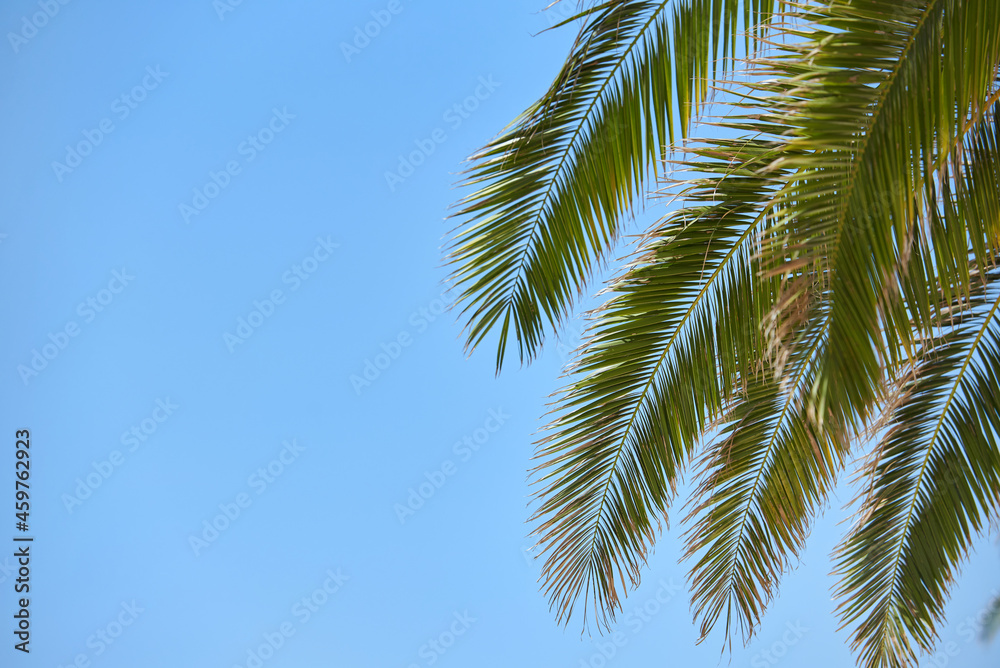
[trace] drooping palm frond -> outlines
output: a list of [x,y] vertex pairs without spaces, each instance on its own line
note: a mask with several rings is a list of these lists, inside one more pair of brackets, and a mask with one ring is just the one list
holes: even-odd
[[762,343],[754,314],[763,312],[753,260],[765,203],[781,173],[761,174],[758,170],[768,163],[776,142],[743,140],[716,143],[698,157],[698,168],[708,175],[689,190],[686,198],[705,202],[667,218],[649,237],[633,263],[609,289],[610,299],[594,316],[585,351],[574,367],[573,382],[561,393],[550,433],[540,442],[537,456],[545,461],[535,470],[543,501],[535,515],[546,561],[542,572],[556,617],[566,621],[579,597],[593,610],[599,628],[613,620],[621,594],[638,583],[640,570],[690,451],[707,425],[721,414],[728,399],[738,391],[733,382],[747,375],[746,364],[756,372]]
[[872,464],[872,491],[861,504],[862,522],[843,547],[840,568],[844,578],[839,595],[846,599],[840,607],[846,623],[858,625],[854,644],[866,666],[904,666],[917,659],[916,649],[931,651],[936,637],[934,627],[942,618],[946,595],[959,561],[964,558],[974,538],[1000,509],[1000,452],[996,439],[1000,421],[1000,321],[996,317],[1000,301],[995,292],[990,310],[954,333],[937,338],[923,351],[913,379],[906,388],[908,398],[895,412],[896,419]]
[[686,558],[696,558],[690,573],[693,590],[693,607],[700,619],[703,639],[724,614],[727,639],[735,619],[746,642],[751,637],[784,572],[788,570],[803,547],[816,509],[824,502],[843,465],[845,439],[819,429],[807,415],[809,387],[817,371],[817,353],[827,337],[827,323],[816,323],[802,338],[785,363],[786,377],[777,380],[770,372],[761,373],[728,411],[728,421],[717,441],[703,455],[702,480],[694,495]]
[[[1000,284],[994,268],[1000,229],[1000,108],[995,106],[968,133],[954,180],[960,184],[946,189],[932,214],[931,247],[914,249],[914,258],[926,254],[921,266],[947,267],[949,256],[964,248],[967,289],[957,290],[942,281],[939,295],[950,305],[947,322],[942,320],[915,357],[911,378],[902,385],[902,399],[893,411],[893,424],[884,436],[870,463],[870,487],[861,499],[859,525],[842,546],[838,570],[842,575],[840,611],[846,625],[856,625],[854,645],[867,666],[902,666],[915,659],[917,650],[931,651],[954,573],[973,541],[990,520],[1000,520],[1000,356]],[[993,255],[984,261],[976,260],[977,248],[991,247]],[[980,232],[978,238],[970,239],[969,229]]]
[[[790,144],[801,153],[787,164],[795,171],[785,190],[785,218],[777,224],[770,245],[773,270],[800,273],[805,267],[822,277],[826,285],[818,299],[830,302],[830,334],[814,399],[816,420],[832,419],[839,424],[862,424],[880,399],[884,372],[914,345],[911,317],[897,297],[895,283],[924,211],[940,200],[933,190],[953,148],[962,142],[967,118],[981,112],[995,82],[1000,55],[1000,4],[992,0],[832,0],[802,14],[807,28],[793,33],[802,39],[783,48],[794,57],[771,63],[797,84],[786,120],[794,130]],[[936,266],[942,282],[965,291],[962,263]]]
[[623,217],[629,216],[674,137],[677,123],[681,132],[706,97],[709,77],[728,65],[725,56],[735,50],[738,26],[761,31],[782,0],[612,0],[596,3],[564,23],[580,18],[585,22],[565,66],[544,96],[473,157],[463,185],[476,190],[461,201],[456,214],[462,221],[455,231],[448,255],[457,302],[466,321],[466,349],[474,349],[492,329],[499,329],[497,371],[501,368],[508,340],[513,334],[522,362],[534,357],[547,329],[560,322],[620,234]]
[[[841,23],[815,43],[787,47],[792,57],[764,62],[785,81],[757,86],[774,91],[775,113],[748,117],[736,127],[749,131],[765,117],[774,125],[784,121],[787,142],[769,145],[769,163],[740,162],[721,140],[703,154],[719,157],[732,172],[708,188],[686,192],[690,200],[718,198],[725,206],[682,212],[677,220],[696,214],[708,227],[686,226],[684,231],[711,237],[697,268],[673,244],[690,238],[681,233],[636,265],[614,287],[574,375],[579,379],[560,400],[565,411],[550,427],[558,432],[541,443],[547,482],[539,530],[552,545],[545,572],[549,593],[562,619],[580,594],[601,613],[613,612],[620,590],[637,581],[644,554],[653,539],[653,519],[664,514],[675,477],[707,422],[724,414],[730,420],[724,437],[708,450],[688,554],[699,557],[692,571],[696,607],[704,635],[725,612],[727,633],[734,618],[746,635],[757,623],[774,585],[800,547],[815,508],[823,501],[851,441],[872,417],[907,350],[914,351],[923,329],[941,317],[933,291],[949,296],[971,293],[970,259],[992,257],[991,203],[965,181],[941,181],[941,173],[992,175],[989,159],[970,166],[961,162],[965,150],[992,156],[990,145],[961,145],[970,124],[984,118],[990,88],[953,105],[966,120],[951,134],[935,133],[926,147],[911,139],[926,162],[895,180],[899,165],[880,146],[859,175],[857,143],[869,140],[850,121],[875,115],[898,81],[900,64],[890,58],[888,74],[877,67],[838,83],[831,94],[829,64],[804,74],[829,47],[835,53],[853,38],[842,6],[833,2],[835,20],[823,13],[806,14],[806,20]],[[780,377],[755,376],[749,361],[775,363],[756,336],[769,320],[755,308],[709,308],[705,294],[724,294],[738,284],[743,306],[767,304],[775,319],[795,322],[777,327],[786,341],[776,364]],[[848,330],[859,317],[872,325],[836,342],[833,337],[839,293],[864,312],[844,311]],[[779,222],[769,228],[771,246],[762,254],[739,254],[765,212]],[[712,250],[727,252],[744,264],[742,280],[728,281]],[[880,243],[884,265],[842,260],[840,244],[848,244],[847,258],[861,254],[862,239],[873,258]],[[760,273],[758,261],[775,262],[775,238],[781,239],[781,271]],[[921,31],[916,2],[907,7],[911,30],[897,29],[896,38]],[[735,340],[727,330],[736,313],[752,325]],[[774,179],[740,191],[746,172]],[[789,306],[800,309],[803,300],[813,301],[803,322],[785,312]],[[692,307],[678,321],[672,299],[689,299]],[[737,228],[721,228],[709,211],[735,221]],[[777,293],[765,277],[780,276],[786,288]],[[718,318],[713,325],[697,325],[702,312]],[[856,268],[869,279],[838,278]],[[745,393],[730,393],[733,383],[750,384]],[[845,388],[840,375],[847,373],[859,383]],[[946,222],[936,228],[934,215],[940,207]],[[931,240],[920,247],[914,237],[926,232]],[[838,113],[849,119],[838,126],[829,116]],[[859,115],[853,107],[860,100],[869,100]],[[895,50],[897,61],[912,46]],[[833,125],[820,138],[819,124]],[[825,162],[838,149],[847,154]],[[977,14],[958,12],[964,22]],[[703,162],[695,170],[714,171]],[[834,105],[836,94],[849,101]],[[965,262],[954,261],[965,248]]]

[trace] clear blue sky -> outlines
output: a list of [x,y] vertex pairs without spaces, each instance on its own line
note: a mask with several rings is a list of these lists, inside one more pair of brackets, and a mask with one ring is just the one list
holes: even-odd
[[[233,7],[209,0],[158,3],[13,0],[1,8],[0,255],[6,323],[0,335],[3,451],[1,555],[13,554],[14,431],[31,430],[31,654],[13,650],[13,560],[0,558],[2,666],[191,667],[448,666],[504,667],[847,666],[851,659],[832,613],[829,555],[850,493],[844,489],[815,530],[801,567],[787,578],[756,639],[721,657],[721,636],[695,647],[676,522],[660,542],[641,587],[629,597],[616,640],[581,638],[579,623],[557,628],[537,587],[538,566],[527,558],[528,470],[533,438],[564,359],[554,345],[534,366],[494,378],[490,350],[466,360],[452,315],[442,315],[440,253],[460,162],[538,96],[566,55],[570,32],[536,34],[549,25],[540,0],[494,3],[245,1]],[[964,570],[941,639],[955,642],[948,666],[996,666],[1000,645],[985,649],[960,626],[1000,584],[1000,553],[985,542]],[[353,50],[341,47],[379,16],[378,35]],[[401,512],[412,492],[428,496],[413,514]],[[411,172],[400,158],[421,150]]]

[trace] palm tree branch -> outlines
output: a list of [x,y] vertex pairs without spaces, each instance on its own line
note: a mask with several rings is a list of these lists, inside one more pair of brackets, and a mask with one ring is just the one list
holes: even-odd
[[[733,191],[758,188],[758,199],[748,198],[736,210],[726,203],[678,212],[654,234],[636,264],[611,287],[616,295],[601,310],[573,374],[581,379],[562,392],[563,414],[547,428],[556,432],[541,441],[538,456],[548,459],[535,470],[544,473],[537,482],[555,480],[540,494],[545,500],[534,518],[546,520],[536,531],[551,552],[543,576],[549,574],[548,591],[559,604],[560,618],[568,617],[573,599],[584,585],[584,564],[606,560],[608,519],[621,517],[623,488],[662,510],[686,450],[705,416],[719,410],[708,405],[709,414],[703,414],[701,403],[675,415],[662,414],[661,408],[694,399],[686,385],[664,374],[667,357],[682,365],[695,364],[704,381],[701,392],[718,383],[719,370],[703,349],[680,338],[706,335],[710,311],[706,302],[729,267],[745,262],[746,244],[765,215],[757,209],[767,208],[768,184],[777,183],[774,178],[762,178],[749,169],[733,170],[727,155],[734,150],[763,167],[776,144],[764,142],[720,151],[701,165],[707,173],[717,166],[731,177],[712,176],[695,185],[696,198],[717,199],[720,182]],[[666,475],[662,482],[624,480],[623,471],[636,471],[636,458],[654,458],[638,468],[656,476]],[[651,541],[646,510],[632,510],[640,515],[629,531]],[[583,470],[590,470],[600,460],[600,485],[592,477],[584,480],[565,479]],[[618,572],[637,582],[639,563],[629,556],[627,568]],[[672,314],[661,305],[658,295],[686,302]],[[566,509],[586,498],[587,514],[567,516]],[[603,613],[612,618],[618,595],[611,591],[606,602]],[[695,261],[700,270],[681,276],[671,265],[694,267]],[[598,412],[609,417],[608,427],[590,421]],[[648,332],[635,337],[642,322],[648,322]],[[641,545],[623,536],[620,540],[634,546]],[[641,345],[641,356],[628,352]],[[722,349],[726,342],[705,345]],[[576,570],[566,571],[568,558]],[[567,571],[576,574],[567,581]]]
[[[631,213],[650,169],[656,174],[659,155],[673,139],[675,113],[681,121],[681,133],[705,95],[698,81],[703,65],[735,28],[738,9],[742,1],[755,28],[761,29],[773,14],[766,7],[780,0],[708,0],[697,9],[686,0],[675,9],[673,30],[667,24],[666,10],[670,1],[609,0],[576,15],[586,19],[566,65],[546,94],[473,158],[464,185],[479,188],[461,201],[456,216],[466,219],[454,232],[447,261],[453,268],[452,281],[466,326],[466,349],[472,351],[495,326],[501,331],[496,364],[499,372],[510,333],[514,335],[522,362],[533,358],[543,341],[545,326],[557,327],[621,233],[619,219]],[[726,21],[701,25],[707,12],[717,16],[724,11]],[[668,81],[674,81],[680,106],[675,106]],[[696,94],[692,99],[686,91],[694,86]]]

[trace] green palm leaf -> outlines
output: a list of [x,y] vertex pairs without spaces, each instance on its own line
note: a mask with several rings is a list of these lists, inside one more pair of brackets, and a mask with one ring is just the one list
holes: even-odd
[[474,157],[463,186],[477,189],[461,201],[456,215],[462,220],[453,237],[447,261],[454,267],[452,278],[467,325],[466,347],[473,350],[493,327],[499,330],[497,370],[501,368],[508,338],[514,334],[522,362],[535,356],[546,329],[559,323],[620,234],[622,217],[630,215],[651,171],[655,173],[668,145],[673,142],[675,121],[682,131],[707,94],[707,77],[716,70],[715,56],[735,48],[735,34],[742,15],[745,26],[760,28],[770,17],[776,0],[732,0],[630,1],[616,0],[598,3],[577,16],[586,20],[564,68],[544,96]]
[[868,666],[902,666],[917,658],[913,645],[930,652],[935,638],[934,624],[942,619],[946,592],[953,580],[957,561],[965,556],[974,537],[990,517],[996,519],[1000,510],[1000,450],[996,441],[1000,420],[1000,322],[996,317],[1000,299],[995,299],[986,313],[955,333],[941,336],[923,352],[912,381],[905,385],[906,399],[895,411],[893,426],[883,440],[871,468],[872,488],[861,507],[861,524],[842,546],[840,570],[845,577],[839,594],[847,599],[840,607],[846,624],[857,624],[855,647],[860,648],[862,659]]
[[594,5],[564,71],[547,95],[476,158],[468,181],[480,189],[466,199],[451,255],[467,318],[470,348],[498,329],[498,371],[512,331],[523,359],[529,359],[611,249],[680,117],[681,133],[718,73],[709,55],[734,52],[739,19],[768,54],[750,59],[748,72],[725,80],[721,99],[730,112],[718,126],[741,137],[692,141],[675,167],[689,174],[675,193],[685,204],[651,229],[606,291],[538,448],[536,534],[546,556],[542,584],[560,621],[567,622],[577,604],[603,629],[613,622],[627,589],[635,586],[687,462],[700,463],[687,536],[694,607],[703,638],[724,615],[727,639],[735,626],[751,636],[784,573],[801,550],[813,518],[847,460],[873,438],[858,522],[838,553],[840,614],[865,667],[910,666],[919,651],[930,651],[956,570],[975,539],[1000,511],[1000,271],[1000,4],[992,0],[805,0],[773,22],[770,2],[678,1],[668,23],[665,4],[623,0]]
[[[775,271],[788,263],[796,272],[805,265],[825,278],[822,300],[831,301],[830,341],[825,352],[824,372],[816,389],[816,417],[842,424],[863,422],[880,397],[886,363],[895,363],[912,342],[911,319],[896,296],[894,283],[922,212],[940,200],[933,189],[951,148],[962,140],[966,117],[980,111],[992,88],[1000,61],[1000,4],[992,0],[911,0],[889,3],[878,0],[836,0],[804,15],[810,39],[787,48],[799,58],[772,64],[798,83],[787,116],[795,134],[790,144],[802,153],[787,164],[797,172],[786,188],[786,218],[778,224],[772,242]],[[944,283],[967,289],[960,263],[937,266]]]
[[[915,359],[910,377],[902,382],[891,425],[869,465],[872,483],[861,504],[859,525],[842,546],[839,570],[843,576],[841,612],[845,624],[856,624],[855,646],[868,666],[896,666],[916,657],[915,647],[930,652],[956,566],[988,519],[1000,518],[1000,450],[996,440],[1000,419],[1000,297],[990,280],[1000,231],[1000,110],[997,106],[969,131],[952,186],[944,188],[943,199],[930,217],[932,247],[914,247],[911,257],[921,265],[919,275],[929,267],[946,268],[957,248],[965,248],[964,275],[970,281],[962,291],[940,281],[942,302],[949,304],[948,320],[930,336]],[[991,248],[987,261],[977,260],[977,249]],[[967,229],[978,233],[972,243]]]
[[621,592],[639,581],[639,572],[689,452],[706,426],[721,414],[726,398],[735,394],[734,381],[747,373],[740,367],[758,362],[752,351],[761,349],[762,341],[753,314],[763,312],[752,260],[764,208],[781,175],[757,173],[770,162],[776,142],[746,140],[715,143],[693,163],[704,173],[720,172],[693,184],[686,197],[705,200],[706,204],[676,213],[652,233],[628,271],[610,287],[611,299],[598,311],[583,354],[574,367],[574,382],[560,394],[556,417],[548,428],[552,433],[540,442],[537,456],[545,460],[536,470],[543,501],[534,518],[540,522],[536,532],[547,556],[542,574],[558,619],[567,620],[579,596],[592,606],[599,628],[613,620]]

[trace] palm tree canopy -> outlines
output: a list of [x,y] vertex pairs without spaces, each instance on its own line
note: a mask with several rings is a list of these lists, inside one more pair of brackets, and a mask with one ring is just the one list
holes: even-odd
[[[784,573],[796,561],[816,513],[851,459],[859,458],[855,522],[835,554],[840,618],[851,631],[860,666],[913,666],[920,651],[932,651],[950,587],[975,538],[1000,517],[1000,281],[1000,4],[994,0],[820,0],[790,3],[755,0],[618,1],[589,3],[576,18],[582,25],[567,62],[546,94],[472,159],[448,258],[471,350],[496,331],[498,372],[512,335],[522,361],[530,360],[614,248],[624,221],[653,184],[671,175],[668,191],[684,203],[649,229],[608,286],[538,447],[536,532],[546,554],[543,582],[558,620],[566,622],[579,603],[600,629],[612,623],[626,590],[635,586],[683,471],[693,467],[698,482],[685,523],[693,605],[704,636],[719,622],[749,639]],[[715,125],[723,138],[691,139],[691,129],[712,85],[725,112]],[[661,164],[671,147],[681,151],[679,159]]]

